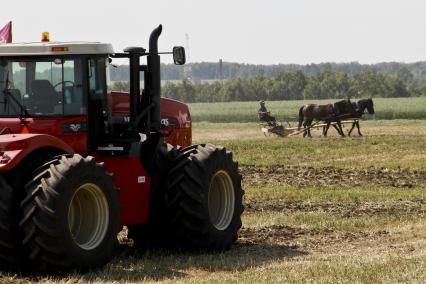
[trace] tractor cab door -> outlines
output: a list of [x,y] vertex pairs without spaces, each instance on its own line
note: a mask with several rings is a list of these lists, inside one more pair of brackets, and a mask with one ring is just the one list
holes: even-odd
[[88,123],[89,135],[88,144],[89,150],[96,151],[100,145],[101,146],[109,133],[108,128],[108,118],[109,110],[108,105],[107,74],[106,70],[107,66],[105,57],[88,58],[88,84],[89,88],[88,103]]

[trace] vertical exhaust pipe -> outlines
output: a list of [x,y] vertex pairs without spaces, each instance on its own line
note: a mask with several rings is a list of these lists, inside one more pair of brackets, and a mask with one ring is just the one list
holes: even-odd
[[158,54],[158,39],[161,34],[162,30],[162,25],[160,25],[155,29],[153,30],[150,36],[149,41],[149,54],[147,60],[148,67],[149,73],[149,84],[150,89],[148,93],[149,94],[151,103],[154,103],[154,107],[151,109],[150,114],[151,124],[149,129],[153,132],[159,132],[161,125],[161,112],[160,108],[161,88],[160,60],[160,56]]

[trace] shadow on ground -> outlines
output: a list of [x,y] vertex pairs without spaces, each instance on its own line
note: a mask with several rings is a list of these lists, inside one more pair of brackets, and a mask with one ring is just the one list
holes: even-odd
[[112,261],[103,268],[85,273],[80,273],[76,272],[56,274],[35,274],[25,275],[2,273],[0,271],[0,282],[4,281],[11,283],[22,283],[43,281],[64,282],[126,282],[155,281],[171,279],[179,279],[187,276],[187,271],[192,270],[199,270],[211,272],[243,271],[252,267],[260,266],[285,259],[289,259],[306,254],[306,252],[300,251],[295,247],[280,244],[260,243],[254,243],[243,239],[235,244],[231,250],[221,253],[182,252],[159,249],[154,249],[143,252],[139,252],[125,244],[119,246]]
[[306,254],[306,252],[300,251],[293,247],[276,244],[258,244],[249,242],[241,241],[234,246],[231,250],[223,253],[195,253],[166,251],[161,249],[151,250],[144,253],[137,253],[132,248],[126,247],[121,247],[113,261],[102,270],[95,272],[88,273],[79,277],[81,280],[92,281],[136,281],[149,280],[153,281],[160,280],[181,278],[187,275],[185,271],[192,270],[200,270],[212,272],[225,271],[243,271],[249,268],[263,265],[274,262],[292,258]]

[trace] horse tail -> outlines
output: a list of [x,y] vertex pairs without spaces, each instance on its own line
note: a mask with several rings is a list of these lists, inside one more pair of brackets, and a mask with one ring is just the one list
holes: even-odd
[[299,111],[299,118],[298,131],[299,131],[302,125],[304,117],[303,116],[303,112],[304,106],[302,106]]

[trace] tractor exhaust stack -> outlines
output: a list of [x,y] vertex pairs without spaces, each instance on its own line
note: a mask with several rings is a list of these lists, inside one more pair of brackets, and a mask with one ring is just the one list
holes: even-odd
[[150,101],[154,106],[150,109],[150,132],[159,132],[161,125],[160,98],[161,98],[161,87],[160,64],[160,57],[158,54],[158,39],[161,34],[162,30],[162,25],[160,25],[155,29],[153,30],[150,36],[149,41],[149,54],[147,60],[148,68],[149,72],[148,81]]

